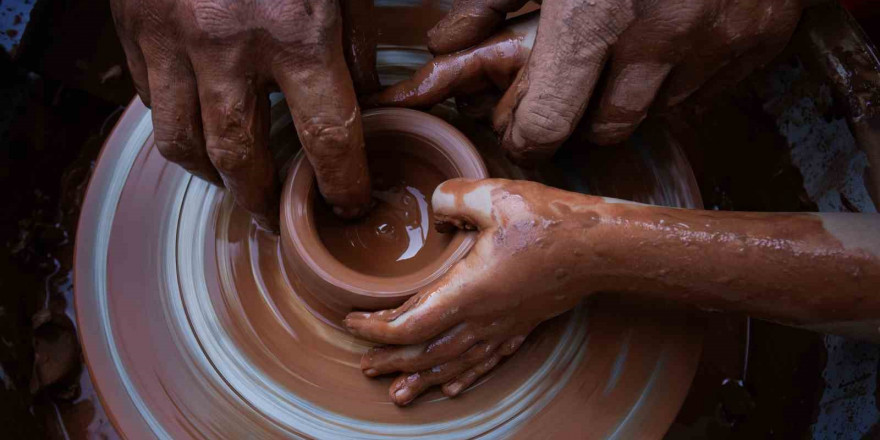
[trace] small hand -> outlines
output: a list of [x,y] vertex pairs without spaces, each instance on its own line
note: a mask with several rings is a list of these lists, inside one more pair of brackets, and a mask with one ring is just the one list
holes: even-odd
[[200,177],[228,188],[238,205],[251,212],[260,225],[273,230],[278,228],[279,184],[267,143],[269,132],[269,91],[277,86],[284,92],[297,130],[308,157],[314,167],[322,194],[341,216],[356,216],[369,204],[370,182],[364,150],[360,115],[351,78],[343,56],[341,15],[336,0],[272,0],[256,2],[245,0],[111,0],[113,16],[137,90],[145,105],[151,106],[156,146],[165,157]]
[[497,365],[501,359],[514,353],[537,324],[571,309],[589,290],[590,248],[581,245],[585,230],[597,216],[591,212],[604,204],[603,199],[553,189],[536,183],[493,179],[474,181],[460,180],[445,181],[434,193],[432,202],[435,214],[442,224],[479,230],[479,239],[466,258],[455,265],[446,275],[398,308],[371,313],[354,312],[346,316],[345,325],[355,335],[377,342],[398,345],[372,348],[362,359],[361,368],[368,377],[401,371],[389,390],[390,397],[397,405],[406,405],[428,388],[439,384],[447,396],[456,396]]
[[774,58],[785,46],[798,21],[802,7],[800,0],[747,0],[743,1],[691,0],[670,2],[647,0],[544,0],[539,16],[518,18],[504,25],[505,14],[519,9],[527,0],[456,0],[451,12],[429,32],[429,46],[438,56],[410,79],[366,100],[371,105],[430,106],[454,95],[459,105],[487,102],[482,91],[489,89],[505,93],[494,110],[493,123],[504,147],[514,160],[524,163],[550,155],[572,134],[585,112],[589,138],[599,144],[619,143],[629,137],[652,107],[674,106],[700,90],[700,95],[708,95],[732,85]]

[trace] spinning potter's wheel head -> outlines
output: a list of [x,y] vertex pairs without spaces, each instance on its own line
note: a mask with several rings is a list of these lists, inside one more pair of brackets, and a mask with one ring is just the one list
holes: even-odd
[[[101,397],[117,429],[127,438],[258,438],[283,437],[354,438],[474,437],[659,438],[664,434],[684,398],[699,359],[699,332],[680,314],[625,307],[610,300],[599,300],[541,325],[515,355],[458,398],[448,399],[435,391],[421,397],[409,408],[397,408],[386,396],[390,379],[370,380],[360,374],[359,357],[370,346],[316,316],[298,295],[299,280],[283,271],[279,237],[258,230],[222,189],[209,185],[164,160],[154,146],[149,111],[136,99],[128,108],[104,147],[84,202],[78,232],[75,274],[76,309],[87,362]],[[661,142],[650,146],[631,145],[614,153],[562,153],[565,166],[544,173],[558,185],[658,203],[698,206],[699,200],[688,165],[676,147]],[[513,171],[491,147],[489,130],[459,119],[448,106],[435,111],[461,127],[482,151],[491,172]],[[296,144],[285,103],[275,103],[272,142],[275,147]],[[379,60],[411,58],[386,51]],[[280,164],[291,152],[276,148]],[[401,74],[407,65],[398,63],[389,72]]]

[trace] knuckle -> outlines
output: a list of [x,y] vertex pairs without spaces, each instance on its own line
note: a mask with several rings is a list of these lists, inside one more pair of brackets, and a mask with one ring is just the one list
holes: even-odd
[[198,147],[204,147],[196,137],[196,131],[194,127],[179,124],[167,123],[163,123],[162,119],[166,120],[169,118],[155,118],[159,113],[157,110],[154,114],[155,125],[155,145],[161,155],[171,162],[182,163],[190,161],[196,155]]
[[213,145],[209,143],[208,152],[209,159],[218,171],[222,174],[234,174],[246,168],[250,162],[249,157],[249,152],[244,148],[230,148],[227,146],[221,147],[216,144]]
[[556,144],[565,140],[573,130],[573,121],[576,117],[578,112],[571,104],[559,99],[544,95],[535,104],[528,107],[524,115],[518,118],[515,125],[519,135],[523,140],[536,145]]
[[224,103],[219,106],[221,114],[217,131],[206,138],[208,156],[218,171],[225,174],[238,172],[250,165],[256,142],[253,132],[254,122],[247,100],[237,100]]
[[631,1],[596,2],[592,1],[580,1],[575,6],[562,10],[560,19],[565,28],[572,30],[562,34],[563,43],[561,47],[573,52],[566,55],[573,56],[593,53],[598,49],[604,49],[613,44],[635,18],[635,10]]
[[169,161],[177,163],[186,162],[193,156],[193,145],[187,142],[182,142],[177,139],[157,139],[155,143],[156,146],[162,156]]
[[694,31],[703,27],[707,17],[711,11],[706,2],[661,2],[654,7],[638,13],[640,21],[643,20],[652,28],[662,32],[667,35],[672,35],[689,34]]
[[192,11],[195,21],[195,29],[197,33],[206,38],[225,38],[231,36],[240,31],[240,23],[233,11],[222,2],[215,0],[194,0],[192,7]]
[[353,129],[354,117],[347,121],[343,121],[333,118],[329,119],[317,117],[306,122],[300,130],[304,146],[308,149],[315,163],[316,170],[321,171],[325,167],[331,167],[343,160],[356,149],[362,146],[362,142],[358,142]]
[[314,49],[316,47],[325,47],[333,42],[341,25],[341,18],[336,2],[320,1],[307,1],[295,2],[274,0],[276,1],[260,2],[261,16],[265,17],[264,28],[279,42],[290,44],[295,44],[299,51]]

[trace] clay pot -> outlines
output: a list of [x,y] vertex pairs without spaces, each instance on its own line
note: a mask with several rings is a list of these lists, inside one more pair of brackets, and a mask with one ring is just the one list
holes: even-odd
[[[286,269],[305,287],[307,301],[318,300],[325,307],[329,307],[337,317],[351,309],[382,309],[396,306],[443,274],[469,251],[475,240],[474,234],[458,231],[428,260],[399,274],[379,276],[352,269],[334,256],[321,240],[316,222],[316,204],[321,202],[312,167],[302,150],[294,159],[284,185],[281,208],[281,240]],[[479,153],[465,136],[446,122],[429,114],[407,109],[389,108],[368,111],[363,114],[363,127],[367,153],[371,160],[380,154],[390,157],[406,154],[432,165],[442,174],[443,180],[456,177],[487,178],[488,173]],[[430,202],[430,192],[425,195]],[[428,227],[433,227],[433,218]]]

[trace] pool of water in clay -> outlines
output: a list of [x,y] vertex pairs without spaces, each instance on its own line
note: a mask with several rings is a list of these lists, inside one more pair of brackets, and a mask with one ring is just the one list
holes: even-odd
[[447,178],[437,167],[414,155],[400,152],[410,146],[405,138],[397,137],[390,139],[377,137],[370,141],[379,144],[394,142],[395,150],[382,149],[369,152],[369,163],[373,185],[373,207],[366,217],[355,220],[343,220],[334,215],[329,207],[320,197],[316,197],[314,209],[315,223],[322,242],[332,255],[342,263],[353,270],[369,275],[386,277],[412,273],[433,261],[442,253],[452,238],[452,234],[440,234],[433,226],[433,211],[430,204],[430,198],[434,189]]

